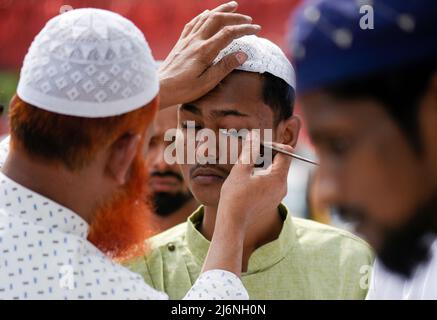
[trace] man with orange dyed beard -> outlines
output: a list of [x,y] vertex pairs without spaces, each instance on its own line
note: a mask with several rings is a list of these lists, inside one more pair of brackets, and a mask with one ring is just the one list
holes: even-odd
[[[229,55],[225,62],[210,67],[211,63],[221,49],[235,38],[258,31],[259,27],[252,25],[249,17],[234,13],[237,5],[231,2],[194,18],[185,28],[177,44],[157,75],[154,61],[144,36],[130,21],[112,12],[95,9],[76,9],[51,19],[34,40],[24,61],[17,92],[10,105],[10,149],[0,173],[0,299],[165,299],[169,297],[146,285],[141,278],[109,259],[122,260],[145,250],[143,243],[148,234],[147,207],[144,201],[146,181],[144,158],[152,132],[157,109],[191,100],[204,94],[248,57],[239,53]],[[253,201],[252,196],[265,189],[276,190],[267,198],[282,197],[287,186],[283,178],[290,165],[289,159],[279,156],[275,158],[270,175],[254,178],[251,174],[255,162],[250,159],[251,143],[250,138],[243,148],[241,163],[229,174],[233,183],[222,188],[223,203],[218,213],[218,225],[202,275],[187,295],[187,299],[247,299],[247,293],[240,280],[243,241],[248,228],[260,215],[256,206],[269,201],[262,192]],[[260,144],[255,135],[255,146]]]

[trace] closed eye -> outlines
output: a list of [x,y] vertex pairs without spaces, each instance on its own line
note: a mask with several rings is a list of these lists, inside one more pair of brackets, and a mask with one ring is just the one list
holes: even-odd
[[198,124],[194,121],[184,121],[183,123],[182,121],[181,127],[184,129],[193,129],[198,130],[202,129],[202,126]]

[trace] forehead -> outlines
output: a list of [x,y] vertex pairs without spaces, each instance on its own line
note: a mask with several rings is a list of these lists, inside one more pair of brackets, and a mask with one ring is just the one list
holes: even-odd
[[332,96],[320,90],[303,95],[301,98],[302,109],[310,131],[326,129],[327,130],[334,128],[342,127],[346,128],[350,127],[358,129],[363,127],[368,129],[382,123],[392,122],[388,114],[384,111],[384,107],[379,103],[370,99],[361,99],[357,100],[341,99]]
[[173,106],[164,109],[158,112],[156,124],[155,122],[155,134],[163,134],[166,130],[174,128],[178,127],[177,126],[177,106]]
[[382,104],[369,98],[355,99],[343,99],[336,98],[322,91],[318,91],[303,95],[301,100],[303,113],[311,140],[319,151],[327,147],[332,147],[331,143],[335,143],[340,139],[347,139],[355,146],[354,150],[366,153],[379,153],[378,157],[389,157],[394,154],[407,159],[412,155],[412,150],[404,133],[400,127]]
[[265,119],[273,119],[273,113],[268,105],[264,103],[262,94],[264,82],[264,79],[261,74],[257,73],[241,71],[235,71],[230,74],[213,90],[206,95],[190,104],[194,105],[200,109],[203,117],[209,117],[213,111],[234,109],[249,116],[248,118]]

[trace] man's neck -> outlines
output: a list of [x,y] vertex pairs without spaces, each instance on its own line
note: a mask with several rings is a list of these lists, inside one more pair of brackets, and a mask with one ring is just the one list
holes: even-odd
[[190,215],[196,210],[199,205],[196,200],[193,198],[188,201],[180,208],[174,212],[172,212],[169,216],[163,217],[155,214],[152,219],[152,223],[155,227],[154,234],[162,232],[172,227],[181,223],[185,222]]
[[19,184],[73,211],[90,224],[92,216],[93,209],[96,204],[96,195],[91,193],[92,188],[86,183],[86,180],[82,180],[61,166],[46,163],[29,158],[11,150],[5,163],[1,170],[1,172]]
[[[243,272],[247,271],[249,258],[255,250],[264,245],[277,239],[278,238],[283,226],[283,220],[278,211],[278,208],[273,211],[262,214],[264,218],[262,222],[255,225],[251,228],[249,233],[248,233],[244,242],[243,255]],[[217,207],[205,206],[204,209],[204,216],[199,230],[205,238],[211,241],[213,235],[217,212]]]

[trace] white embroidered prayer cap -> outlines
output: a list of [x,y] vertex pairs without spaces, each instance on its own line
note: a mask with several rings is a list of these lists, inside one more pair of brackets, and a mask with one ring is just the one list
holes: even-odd
[[240,51],[245,53],[249,58],[240,66],[235,69],[239,70],[258,73],[263,73],[267,72],[283,80],[294,89],[296,88],[295,72],[293,67],[282,50],[277,45],[266,39],[253,35],[252,35],[239,38],[233,41],[233,42],[220,52],[214,62],[215,63],[219,62],[224,57],[229,54]]
[[93,118],[114,116],[129,112],[146,105],[158,94],[159,86],[156,64],[144,35],[132,22],[118,14],[106,10],[87,8],[71,10],[51,19],[34,39],[24,60],[17,91],[18,96],[27,103],[51,112],[66,115]]

